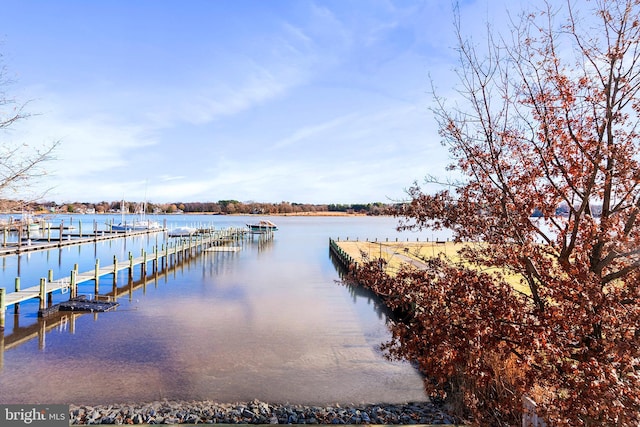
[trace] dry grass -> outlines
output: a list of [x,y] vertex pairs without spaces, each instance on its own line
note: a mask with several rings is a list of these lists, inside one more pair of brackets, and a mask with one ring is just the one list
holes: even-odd
[[[363,261],[362,253],[366,254],[371,259],[376,259],[383,258],[387,263],[387,273],[392,274],[398,270],[401,264],[413,261],[416,266],[420,268],[420,262],[437,256],[444,255],[453,262],[461,261],[457,252],[462,248],[473,243],[436,242],[432,241],[414,242],[398,242],[340,241],[336,243],[348,254],[354,259],[359,262]],[[515,289],[529,295],[529,289],[520,282],[520,277],[516,275],[506,275],[505,278]],[[495,268],[493,269],[486,269],[485,272],[497,271],[499,269]],[[475,243],[477,246],[481,243]]]
[[412,260],[418,263],[427,259],[444,254],[450,257],[456,257],[457,251],[464,245],[451,242],[383,242],[341,241],[337,244],[356,261],[362,262],[363,258],[362,253],[366,254],[371,259],[377,259],[382,258],[388,263],[387,268],[390,273],[397,270],[402,263],[406,263]]

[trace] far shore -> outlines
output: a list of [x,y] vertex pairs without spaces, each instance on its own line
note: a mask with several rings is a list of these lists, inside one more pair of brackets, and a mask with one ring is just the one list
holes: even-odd
[[[284,213],[266,214],[264,215],[277,216],[369,216],[365,213],[349,213],[345,212],[325,211],[318,212],[304,212],[288,213]],[[260,215],[258,214],[246,214],[249,215]]]
[[[368,216],[367,213],[348,212],[336,211],[319,211],[315,212],[303,212],[281,213],[239,213],[229,214],[218,212],[194,212],[172,213],[162,213],[156,215],[203,215],[237,216],[352,216],[357,217]],[[40,216],[53,215],[76,215],[80,216],[85,214],[80,213],[62,212],[53,213],[44,211],[33,213]],[[119,213],[109,212],[98,212],[89,215],[120,215]],[[0,214],[9,215],[20,215],[20,212],[0,212]],[[391,216],[389,215],[376,215],[379,216]],[[149,215],[155,215],[157,214],[146,214]]]

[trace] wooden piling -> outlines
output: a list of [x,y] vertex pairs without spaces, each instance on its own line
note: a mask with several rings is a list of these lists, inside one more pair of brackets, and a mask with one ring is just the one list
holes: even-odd
[[133,275],[133,256],[131,252],[129,252],[129,279],[132,279]]
[[114,262],[113,263],[113,285],[116,286],[117,284],[117,283],[118,263],[116,254],[113,257]]
[[40,282],[40,287],[39,296],[40,300],[39,309],[42,310],[46,309],[46,303],[45,299],[46,289],[46,279],[41,277]]
[[99,293],[99,268],[100,264],[99,259],[96,259],[95,268],[95,282],[94,295],[96,295],[96,297]]
[[142,255],[143,259],[141,273],[142,278],[144,278],[146,275],[147,261],[147,255],[145,250],[143,248],[142,251]]
[[165,243],[163,243],[165,254],[163,261],[163,268],[167,269],[169,254],[169,243],[167,242]]
[[[53,304],[53,293],[51,292],[50,291],[47,295],[48,306],[54,305]],[[53,270],[49,269],[51,270],[48,270],[48,277],[47,279],[48,283],[52,283],[54,279],[53,278]]]
[[70,294],[71,298],[76,298],[77,296],[77,284],[76,279],[77,271],[75,270],[71,270],[70,275]]
[[[20,277],[16,277],[15,280],[15,292],[19,292],[20,290]],[[14,306],[14,314],[19,314],[19,309],[20,303],[15,303]]]
[[152,272],[156,273],[158,266],[158,250],[157,241],[156,244],[153,249],[153,255],[152,268]]

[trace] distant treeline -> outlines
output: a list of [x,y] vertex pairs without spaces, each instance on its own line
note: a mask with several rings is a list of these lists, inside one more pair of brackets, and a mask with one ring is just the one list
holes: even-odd
[[[146,203],[146,213],[202,213],[225,214],[284,214],[334,212],[357,213],[372,215],[384,215],[391,214],[395,205],[381,203],[337,204],[309,204],[290,202],[270,203],[242,202],[235,200],[220,200],[216,202],[204,202]],[[120,213],[122,201],[117,201],[93,203],[78,202],[59,204],[52,202],[31,202],[8,200],[0,200],[0,211],[17,213],[26,211],[33,212],[70,213]],[[124,201],[125,213],[133,213],[140,212],[143,203],[132,201]]]

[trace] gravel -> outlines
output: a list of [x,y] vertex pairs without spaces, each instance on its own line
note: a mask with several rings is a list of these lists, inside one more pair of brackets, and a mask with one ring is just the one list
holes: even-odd
[[120,424],[293,424],[455,424],[457,420],[451,416],[439,405],[428,402],[419,402],[403,404],[386,404],[351,406],[338,405],[328,406],[310,406],[283,404],[271,404],[259,401],[227,404],[210,401],[169,401],[165,400],[136,405],[123,404],[117,405],[89,406],[70,405],[70,425]]

